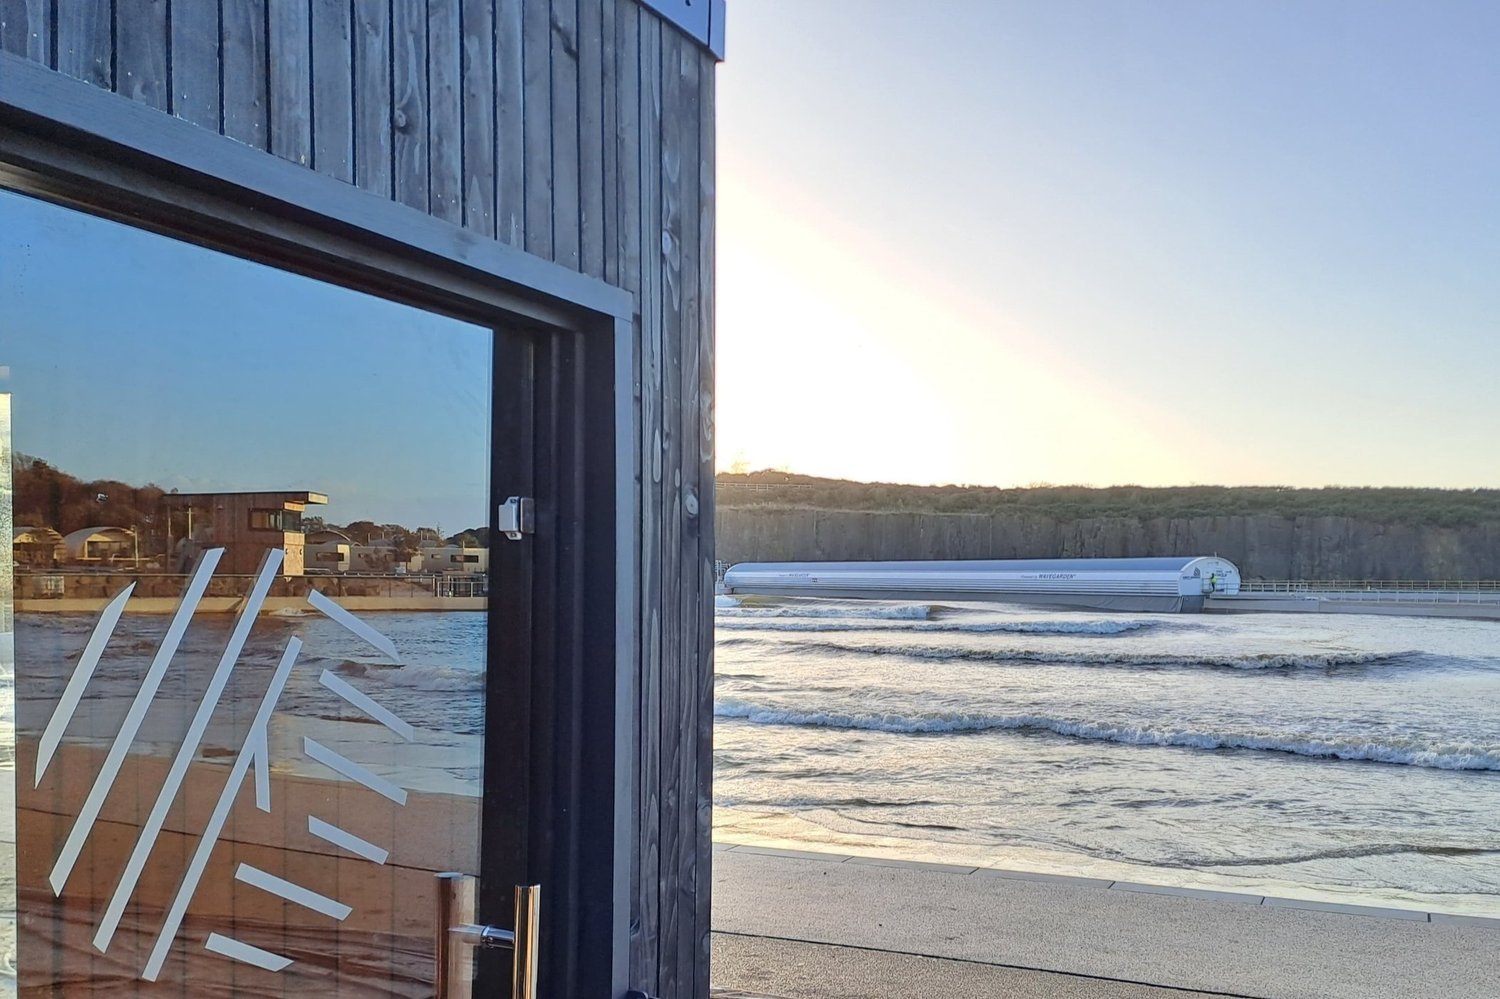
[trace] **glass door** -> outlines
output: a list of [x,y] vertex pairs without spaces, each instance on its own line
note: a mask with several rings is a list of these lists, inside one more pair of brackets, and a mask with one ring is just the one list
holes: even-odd
[[[479,873],[483,831],[496,844],[520,840],[480,826],[484,792],[510,780],[486,754],[486,690],[507,663],[493,629],[491,554],[512,543],[496,533],[494,487],[526,492],[521,476],[492,475],[494,399],[524,396],[525,370],[495,361],[518,354],[505,333],[0,190],[0,393],[13,563],[3,582],[4,668],[0,765],[14,767],[14,792],[0,821],[8,882],[0,879],[12,987],[24,995],[433,996],[443,872]],[[506,600],[529,599],[507,583]]]

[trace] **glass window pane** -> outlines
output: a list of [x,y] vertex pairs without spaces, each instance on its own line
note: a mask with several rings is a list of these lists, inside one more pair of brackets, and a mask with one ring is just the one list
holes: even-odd
[[16,747],[0,750],[0,762],[17,766],[18,800],[6,803],[0,830],[18,826],[21,987],[69,983],[70,994],[128,995],[154,978],[176,994],[430,995],[435,871],[478,871],[487,598],[482,564],[442,559],[460,535],[487,538],[492,331],[11,193],[0,192],[0,366],[0,429],[12,433],[14,481],[6,485],[17,566],[2,573],[5,621],[14,587],[15,676],[0,701],[6,727],[14,704]]

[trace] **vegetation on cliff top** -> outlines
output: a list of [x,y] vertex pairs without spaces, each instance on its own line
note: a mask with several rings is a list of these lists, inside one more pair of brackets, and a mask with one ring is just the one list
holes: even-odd
[[1096,518],[1152,519],[1227,516],[1264,516],[1284,518],[1343,517],[1376,524],[1457,528],[1500,523],[1500,489],[1353,488],[1349,487],[1299,488],[1271,486],[1093,487],[1046,485],[1010,488],[953,485],[927,486],[847,481],[770,470],[716,476],[720,508],[773,507],[856,511],[999,514],[1069,520]]

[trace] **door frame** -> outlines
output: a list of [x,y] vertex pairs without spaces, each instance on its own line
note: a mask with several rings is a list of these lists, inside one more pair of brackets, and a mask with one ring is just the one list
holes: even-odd
[[[54,71],[0,51],[0,186],[397,301],[527,336],[536,364],[536,384],[550,393],[550,433],[560,449],[537,464],[555,485],[556,510],[540,509],[531,561],[552,564],[549,586],[554,613],[536,616],[529,639],[566,650],[550,664],[560,670],[546,685],[528,683],[525,744],[529,760],[525,826],[548,841],[544,849],[524,848],[533,877],[543,885],[543,933],[566,927],[570,939],[544,943],[544,978],[568,984],[563,995],[622,997],[628,989],[634,798],[634,692],[637,638],[638,480],[634,299],[628,292]],[[511,890],[491,877],[481,898],[483,918],[498,919],[498,898]],[[561,749],[572,750],[573,766],[561,775],[538,768]],[[487,685],[486,771],[493,755],[489,709],[498,705],[494,682]],[[485,818],[516,802],[494,795],[486,777]],[[492,572],[505,573],[506,549],[498,548]],[[492,408],[492,436],[497,438],[501,412]]]

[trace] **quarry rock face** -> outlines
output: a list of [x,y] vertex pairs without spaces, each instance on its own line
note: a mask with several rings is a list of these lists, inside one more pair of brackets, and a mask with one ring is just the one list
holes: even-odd
[[1174,555],[1219,555],[1237,563],[1246,578],[1277,579],[1500,580],[1500,523],[1458,528],[1380,524],[1339,517],[1226,516],[1181,518],[1087,518],[1070,520],[1009,514],[844,511],[801,508],[719,507],[716,525],[716,558],[727,562],[780,561],[1170,556]]

